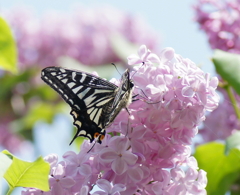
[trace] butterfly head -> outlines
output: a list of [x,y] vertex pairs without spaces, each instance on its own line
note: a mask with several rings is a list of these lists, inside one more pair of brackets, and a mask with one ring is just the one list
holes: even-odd
[[126,70],[122,76],[121,78],[122,84],[122,90],[127,91],[130,89],[132,89],[134,86],[133,80],[130,79],[130,73],[129,69],[126,69]]

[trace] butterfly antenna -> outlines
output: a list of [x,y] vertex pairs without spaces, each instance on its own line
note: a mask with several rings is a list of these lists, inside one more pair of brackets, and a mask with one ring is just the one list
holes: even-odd
[[117,68],[117,66],[113,63],[111,63],[115,68],[120,75],[121,75],[121,74]]
[[[132,76],[132,79],[133,77],[136,73],[138,71],[135,71]],[[143,61],[142,64],[140,67],[141,68],[145,63]]]

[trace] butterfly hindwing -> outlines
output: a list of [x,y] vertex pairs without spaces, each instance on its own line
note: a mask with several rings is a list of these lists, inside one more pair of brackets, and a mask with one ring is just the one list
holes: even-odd
[[127,107],[127,105],[131,96],[133,85],[132,81],[129,78],[129,70],[125,71],[122,77],[120,86],[119,87],[110,82],[103,79],[94,75],[83,72],[57,67],[48,67],[42,70],[42,79],[56,91],[60,94],[63,99],[69,104],[72,109],[70,114],[72,115],[74,120],[73,124],[77,127],[77,132],[70,144],[73,142],[76,137],[81,136],[87,137],[91,142],[98,137],[98,141],[100,144],[105,135],[105,128],[111,124],[122,108]]
[[77,127],[77,131],[70,144],[71,145],[74,140],[79,136],[82,136],[88,138],[90,141],[91,142],[95,139],[97,138],[99,143],[102,141],[105,135],[105,129],[102,129],[96,125],[97,124],[91,121],[87,112],[77,110],[73,110],[69,113],[73,116],[74,120],[73,124]]

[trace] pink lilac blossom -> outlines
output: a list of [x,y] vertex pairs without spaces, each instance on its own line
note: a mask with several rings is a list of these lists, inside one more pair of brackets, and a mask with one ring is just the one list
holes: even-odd
[[44,67],[57,65],[58,56],[69,56],[77,60],[83,64],[92,65],[99,65],[122,61],[112,47],[112,38],[118,34],[128,41],[137,45],[144,42],[152,49],[156,50],[159,44],[157,34],[144,22],[142,18],[128,14],[112,7],[92,8],[82,7],[77,8],[70,14],[53,12],[46,14],[40,19],[35,16],[29,9],[20,8],[11,10],[4,15],[11,25],[16,37],[19,54],[19,63],[21,67],[27,67],[37,65]]
[[[136,65],[131,73],[131,77],[135,85],[134,94],[138,94],[139,100],[132,102],[128,109],[131,115],[129,115],[125,110],[121,111],[110,127],[105,130],[113,135],[107,134],[101,145],[97,143],[92,150],[88,151],[91,146],[88,140],[84,142],[78,154],[70,151],[63,155],[64,161],[57,163],[57,156],[51,155],[45,159],[51,164],[52,170],[50,176],[50,182],[55,176],[52,172],[60,167],[63,169],[61,179],[65,177],[70,178],[76,182],[72,185],[51,185],[51,195],[57,195],[54,191],[65,189],[69,194],[75,195],[81,192],[94,194],[145,195],[170,195],[174,194],[199,195],[206,195],[205,188],[207,184],[206,172],[199,169],[195,158],[191,156],[191,148],[192,138],[198,133],[198,126],[205,118],[204,114],[206,110],[211,111],[218,106],[219,98],[217,93],[215,92],[218,81],[216,77],[212,78],[201,70],[190,60],[186,59],[179,55],[171,48],[164,49],[158,57],[154,55],[144,45],[139,48],[140,57],[131,55],[129,63]],[[26,189],[21,195],[30,195],[30,189]],[[155,56],[153,62],[147,56]],[[101,190],[93,189],[96,184]],[[115,78],[115,84],[120,83]]]
[[196,14],[196,20],[200,25],[200,27],[207,35],[211,48],[215,49],[219,49],[230,52],[235,53],[240,53],[240,27],[239,29],[240,23],[240,0],[225,0],[227,1],[219,0],[198,0],[194,7]]

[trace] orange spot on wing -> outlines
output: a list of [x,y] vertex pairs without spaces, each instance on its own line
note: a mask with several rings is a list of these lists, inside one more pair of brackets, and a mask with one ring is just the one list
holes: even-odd
[[100,135],[99,134],[97,131],[94,135],[94,138],[96,138]]

